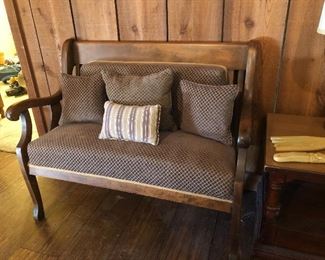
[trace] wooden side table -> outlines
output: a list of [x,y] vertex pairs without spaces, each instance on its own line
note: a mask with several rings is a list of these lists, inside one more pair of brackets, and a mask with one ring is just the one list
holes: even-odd
[[[289,163],[278,163],[273,160],[273,156],[275,151],[270,139],[271,136],[305,135],[316,136],[325,136],[324,122],[325,118],[321,118],[278,114],[268,114],[267,119],[267,126],[264,169],[268,177],[266,195],[260,241],[264,244],[287,248],[297,251],[302,251],[309,254],[315,254],[325,256],[325,231],[324,234],[324,241],[320,236],[316,242],[312,240],[318,237],[313,235],[309,236],[305,231],[302,233],[298,231],[292,230],[287,226],[281,228],[281,215],[286,210],[282,206],[283,198],[290,196],[284,191],[288,183],[299,180],[299,183],[325,183],[325,164]],[[325,222],[325,197],[324,200],[324,211],[319,213],[324,215],[323,217]],[[308,213],[301,217],[302,221],[308,218]],[[325,224],[320,223],[320,229]],[[277,250],[272,248],[273,254]],[[285,235],[286,239],[279,237]],[[287,220],[286,225],[291,223]],[[295,245],[295,240],[299,241]],[[293,241],[284,241],[289,239]],[[282,246],[280,241],[284,242]],[[311,242],[311,246],[307,245]]]

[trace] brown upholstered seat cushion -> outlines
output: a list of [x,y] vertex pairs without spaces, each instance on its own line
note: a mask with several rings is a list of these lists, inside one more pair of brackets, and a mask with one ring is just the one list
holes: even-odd
[[132,142],[97,139],[101,128],[100,124],[80,123],[60,126],[30,143],[28,147],[28,153],[31,165],[55,168],[103,176],[153,185],[167,188],[225,199],[232,199],[235,164],[235,151],[232,147],[221,144],[213,140],[179,131],[171,132],[161,132],[161,140],[158,146]]
[[230,129],[233,115],[234,102],[238,94],[239,89],[237,85],[230,85],[216,86],[200,84],[192,82],[183,79],[180,84],[181,90],[181,95],[179,95],[179,102],[182,107],[182,112],[180,120],[180,128],[184,131],[205,137],[210,138],[228,145],[232,145],[232,134]]
[[224,85],[228,84],[227,75],[227,71],[225,67],[221,66],[204,65],[200,64],[164,63],[124,62],[111,62],[104,61],[100,62],[95,62],[83,65],[81,68],[81,75],[91,75],[95,73],[99,73],[104,70],[115,72],[124,75],[135,75],[142,76],[156,73],[169,68],[173,71],[173,84],[172,88],[173,110],[173,116],[178,126],[179,126],[179,115],[182,109],[177,100],[180,93],[180,89],[179,82],[183,79],[202,84],[217,85]]
[[90,76],[74,76],[66,74],[61,74],[60,81],[61,81],[62,93],[63,98],[62,101],[62,112],[60,120],[60,126],[67,123],[78,122],[88,122],[101,123],[102,121],[104,110],[104,104],[107,99],[105,92],[105,85],[99,72]]

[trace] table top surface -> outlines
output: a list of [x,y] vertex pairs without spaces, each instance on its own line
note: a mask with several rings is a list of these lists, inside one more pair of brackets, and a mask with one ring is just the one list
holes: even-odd
[[325,137],[325,117],[316,117],[300,116],[280,114],[267,114],[267,123],[265,155],[265,163],[264,167],[266,171],[273,170],[277,170],[297,172],[311,173],[316,174],[325,175],[325,164],[297,163],[279,163],[274,161],[273,157],[275,150],[272,143],[270,139],[271,136],[302,136],[300,135]]

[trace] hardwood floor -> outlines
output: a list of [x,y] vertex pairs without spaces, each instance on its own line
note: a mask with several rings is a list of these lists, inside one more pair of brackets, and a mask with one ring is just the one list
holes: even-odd
[[[45,208],[46,220],[39,223],[34,222],[31,211],[32,207],[28,192],[22,177],[14,154],[0,153],[0,259],[138,259],[226,259],[228,242],[229,218],[226,214],[220,213],[210,210],[114,191],[47,179],[39,178],[39,182]],[[255,192],[246,192],[245,197],[245,212],[243,224],[243,231],[242,248],[245,258],[248,258],[252,248],[255,218]]]

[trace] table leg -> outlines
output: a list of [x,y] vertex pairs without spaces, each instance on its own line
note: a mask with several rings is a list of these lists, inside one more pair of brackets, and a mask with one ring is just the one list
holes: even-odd
[[283,187],[286,181],[286,175],[278,172],[269,172],[269,175],[267,187],[266,200],[264,208],[264,216],[262,234],[262,240],[268,243],[272,244],[275,237],[275,228],[272,226],[276,223],[276,219],[280,212],[281,204],[280,198]]
[[276,218],[279,214],[281,205],[280,198],[282,189],[285,183],[285,175],[278,172],[271,172],[270,171],[269,176],[266,201],[265,210],[265,218],[268,222],[270,221],[274,222]]

